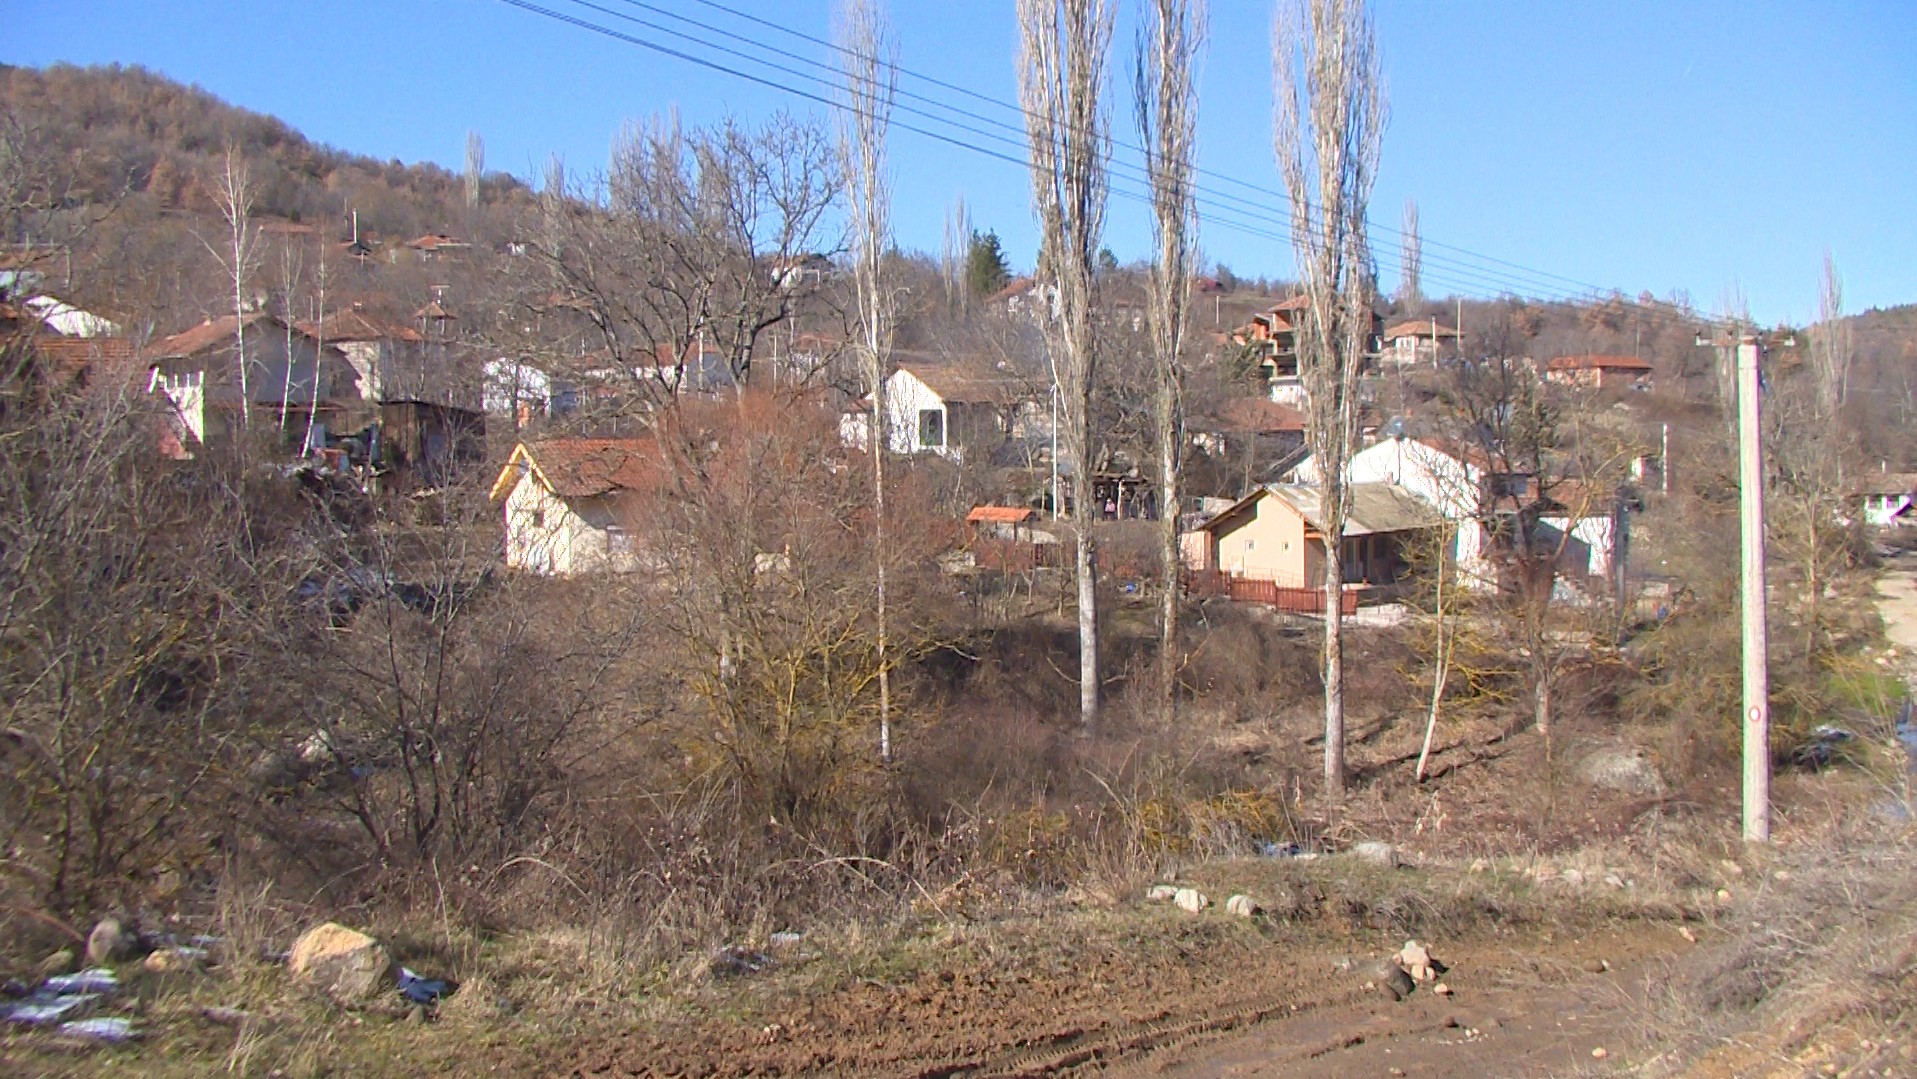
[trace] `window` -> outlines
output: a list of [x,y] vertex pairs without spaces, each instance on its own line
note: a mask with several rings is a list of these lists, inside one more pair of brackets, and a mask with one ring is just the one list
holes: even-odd
[[918,417],[919,445],[923,448],[943,448],[945,444],[944,415],[942,410],[926,409],[920,411]]
[[543,508],[534,508],[526,513],[526,518],[531,529],[543,529],[545,525],[545,516]]

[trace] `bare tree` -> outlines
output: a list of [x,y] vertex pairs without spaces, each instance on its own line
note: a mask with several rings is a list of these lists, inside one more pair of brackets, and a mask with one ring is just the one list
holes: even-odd
[[[303,269],[302,253],[296,241],[290,238],[279,247],[279,302],[285,334],[284,344],[289,362],[284,365],[282,392],[280,398],[280,430],[282,441],[286,435],[289,421],[290,398],[293,386],[293,370],[296,365],[289,360],[295,355],[296,321],[295,307]],[[314,383],[315,393],[320,381],[316,365]]]
[[1096,519],[1089,421],[1097,379],[1096,268],[1107,195],[1110,136],[1102,100],[1114,12],[1109,0],[1019,0],[1020,92],[1030,146],[1035,205],[1043,237],[1039,276],[1057,287],[1059,316],[1044,323],[1047,349],[1060,396],[1065,450],[1071,455],[1079,632],[1081,724],[1089,731],[1096,726],[1099,704],[1099,670],[1094,525]]
[[1162,715],[1167,723],[1175,719],[1179,665],[1178,632],[1180,580],[1179,517],[1183,448],[1185,443],[1182,358],[1188,326],[1191,277],[1198,259],[1196,210],[1193,186],[1197,104],[1195,62],[1206,36],[1204,0],[1153,0],[1138,41],[1135,80],[1137,116],[1151,189],[1156,253],[1148,284],[1147,318],[1154,357],[1156,454],[1160,465],[1160,550],[1162,581],[1159,673]]
[[464,193],[465,205],[470,209],[477,208],[480,202],[481,186],[485,164],[485,150],[483,138],[476,130],[469,130],[466,140],[464,182]]
[[893,302],[884,266],[889,240],[890,181],[885,161],[890,114],[896,86],[896,48],[877,0],[845,0],[840,9],[836,36],[845,54],[841,142],[852,213],[851,240],[859,333],[856,346],[872,406],[872,423],[868,431],[873,479],[875,600],[881,760],[889,764],[892,757],[886,564],[885,461],[890,435],[884,388],[894,326]]
[[231,279],[235,328],[235,361],[237,365],[241,400],[240,415],[242,429],[250,427],[251,398],[245,339],[247,309],[246,286],[259,261],[258,235],[251,223],[254,192],[248,167],[236,146],[228,145],[223,155],[221,169],[214,177],[214,192],[220,214],[229,229],[224,251],[201,237],[202,244],[219,260]]
[[1398,299],[1400,307],[1408,311],[1422,302],[1421,283],[1421,239],[1419,227],[1419,208],[1415,199],[1408,199],[1404,208],[1402,232],[1401,267],[1401,279]]
[[1833,418],[1842,411],[1847,401],[1853,352],[1851,328],[1844,314],[1843,283],[1832,255],[1826,251],[1820,292],[1819,321],[1814,340],[1814,356],[1821,398],[1825,411]]
[[819,125],[781,113],[754,129],[729,119],[710,129],[685,132],[670,118],[624,127],[614,142],[611,170],[600,191],[572,190],[550,183],[544,214],[548,233],[538,252],[553,274],[560,300],[587,320],[594,339],[593,376],[627,378],[635,399],[653,404],[686,389],[747,384],[758,348],[769,331],[796,318],[822,291],[822,275],[813,264],[839,253],[840,239],[829,232],[828,217],[840,190],[838,147]]
[[1342,568],[1340,546],[1348,511],[1347,466],[1356,436],[1358,380],[1370,342],[1375,281],[1365,215],[1379,160],[1386,109],[1374,30],[1366,0],[1283,0],[1274,21],[1275,151],[1288,196],[1293,245],[1307,306],[1298,343],[1299,367],[1307,397],[1307,439],[1321,477],[1320,512],[1323,523],[1326,617],[1324,655],[1326,784],[1331,795],[1342,793],[1345,783],[1342,653]]

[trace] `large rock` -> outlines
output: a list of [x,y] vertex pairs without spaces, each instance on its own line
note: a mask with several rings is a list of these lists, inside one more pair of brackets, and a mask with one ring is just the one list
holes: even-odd
[[1348,853],[1364,862],[1387,867],[1395,867],[1400,863],[1396,849],[1387,843],[1379,841],[1361,841],[1351,846]]
[[1198,890],[1191,888],[1181,888],[1176,893],[1173,901],[1176,906],[1190,913],[1199,913],[1211,905],[1210,899]]
[[1599,748],[1587,755],[1577,767],[1577,775],[1583,782],[1596,787],[1644,797],[1662,797],[1666,790],[1665,784],[1653,763],[1637,748],[1626,746]]
[[309,930],[296,941],[288,957],[288,970],[298,980],[341,1001],[363,1001],[372,999],[394,984],[394,964],[389,952],[375,939],[361,932],[333,923],[324,923]]
[[1230,914],[1242,917],[1252,917],[1262,913],[1263,908],[1254,900],[1243,894],[1235,894],[1228,898],[1225,910]]

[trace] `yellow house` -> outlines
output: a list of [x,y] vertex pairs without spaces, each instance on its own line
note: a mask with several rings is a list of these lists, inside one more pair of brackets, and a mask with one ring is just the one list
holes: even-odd
[[[1203,567],[1230,576],[1273,582],[1284,588],[1314,588],[1322,586],[1324,575],[1318,488],[1301,484],[1271,484],[1259,488],[1204,524],[1199,531],[1207,538]],[[1383,483],[1359,483],[1350,487],[1350,504],[1340,549],[1345,583],[1379,586],[1398,582],[1408,569],[1404,545],[1421,532],[1442,526],[1440,511],[1399,486]]]
[[506,562],[509,567],[543,575],[564,576],[604,572],[631,572],[645,564],[634,543],[634,526],[641,518],[645,496],[658,488],[662,468],[657,443],[651,439],[558,439],[518,444],[490,491],[492,500],[503,505]]

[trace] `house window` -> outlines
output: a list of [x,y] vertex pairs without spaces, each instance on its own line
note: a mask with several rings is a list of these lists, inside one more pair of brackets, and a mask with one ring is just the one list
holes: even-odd
[[543,508],[535,508],[527,513],[526,518],[531,529],[543,529],[545,525],[545,516]]
[[943,448],[945,444],[944,415],[943,410],[928,409],[920,411],[918,416],[919,444],[922,448]]
[[631,555],[633,548],[631,535],[625,528],[615,525],[609,525],[606,530],[606,544],[608,554],[616,557]]

